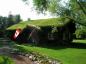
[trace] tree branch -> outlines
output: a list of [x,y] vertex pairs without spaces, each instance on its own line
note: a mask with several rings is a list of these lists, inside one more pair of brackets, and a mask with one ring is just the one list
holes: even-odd
[[83,7],[79,1],[77,1],[78,4],[85,15],[86,15],[86,12]]

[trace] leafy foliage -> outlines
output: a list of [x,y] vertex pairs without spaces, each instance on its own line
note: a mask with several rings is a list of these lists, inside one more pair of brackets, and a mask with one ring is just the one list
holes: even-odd
[[75,33],[76,34],[76,38],[78,38],[85,39],[86,37],[86,27],[85,26],[81,26],[81,28],[78,28]]
[[14,64],[13,60],[10,58],[6,56],[0,56],[0,64]]
[[[71,16],[69,16],[76,20],[76,22],[83,25],[85,25],[86,22],[86,14],[84,13],[82,8],[86,8],[85,6],[86,3],[85,4],[82,4],[82,2],[80,2],[79,0],[77,1],[77,0],[70,0],[70,3],[69,4],[70,4],[71,8],[70,8],[70,11],[71,11]],[[82,5],[84,5],[83,7]],[[84,11],[86,11],[85,9]],[[81,6],[82,6],[82,7]]]
[[33,0],[34,5],[36,10],[40,10],[38,12],[42,11],[41,12],[43,13],[43,11],[46,11],[48,4],[48,0]]
[[20,22],[21,20],[21,19],[20,15],[15,15],[15,16],[11,14],[7,17],[0,16],[0,30],[2,28],[3,29],[8,27],[12,25]]
[[85,1],[77,0],[33,0],[33,3],[35,8],[38,12],[42,12],[43,13],[47,11],[51,13],[53,15],[60,16],[64,17],[65,16],[69,17],[73,19],[78,23],[84,25],[86,25],[86,2]]
[[7,17],[0,16],[0,36],[4,36],[5,31],[7,27],[11,26],[20,22],[21,20],[20,15],[15,15],[15,16],[11,14]]

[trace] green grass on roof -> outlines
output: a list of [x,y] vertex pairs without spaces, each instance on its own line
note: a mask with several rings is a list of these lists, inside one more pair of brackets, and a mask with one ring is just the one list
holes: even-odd
[[65,21],[62,20],[62,18],[52,18],[48,19],[44,19],[34,20],[27,21],[25,22],[21,22],[12,26],[6,29],[11,30],[18,28],[21,28],[22,29],[26,27],[26,25],[32,25],[41,26],[39,27],[44,26],[62,26],[66,24],[69,20],[70,19],[65,19]]

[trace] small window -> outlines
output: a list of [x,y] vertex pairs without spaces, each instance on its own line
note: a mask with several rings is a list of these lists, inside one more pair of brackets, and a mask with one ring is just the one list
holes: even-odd
[[52,33],[48,33],[48,39],[50,40],[54,40],[53,34]]

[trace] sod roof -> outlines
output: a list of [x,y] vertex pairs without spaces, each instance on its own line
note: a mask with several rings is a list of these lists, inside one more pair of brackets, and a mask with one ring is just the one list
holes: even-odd
[[[57,27],[63,26],[70,21],[69,20],[68,18],[48,18],[50,19],[45,19],[33,20],[22,22],[19,23],[12,26],[6,29],[10,30],[17,29],[17,28],[21,28],[22,29],[26,27],[26,25],[34,25],[39,27],[52,26],[59,26]],[[65,19],[65,20],[64,21],[64,19]]]

